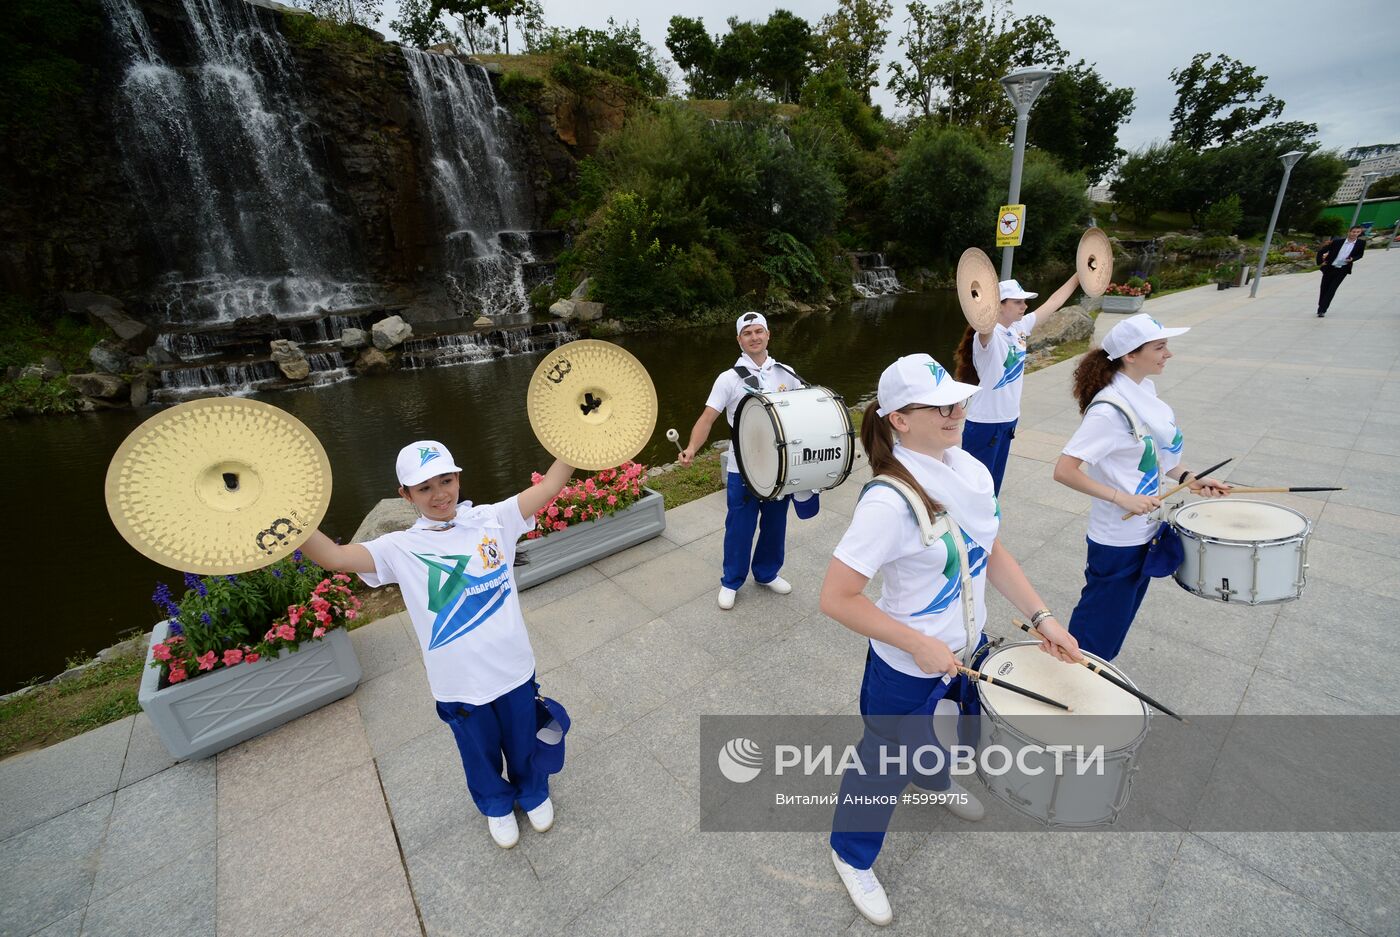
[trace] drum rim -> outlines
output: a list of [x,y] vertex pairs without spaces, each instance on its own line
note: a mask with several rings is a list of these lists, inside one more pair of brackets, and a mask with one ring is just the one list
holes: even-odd
[[[1013,724],[1007,715],[999,713],[984,694],[981,681],[973,681],[977,686],[978,699],[984,712],[992,717],[994,724],[1004,726],[1026,742],[1044,745],[1045,740],[1028,736]],[[1151,708],[1141,700],[1136,700],[1142,711],[1142,729],[1130,743],[1111,749],[1105,748],[1105,756],[1119,752],[1135,750],[1141,744],[1149,729],[1152,716]],[[992,659],[1001,652],[1019,647],[1038,647],[1040,642],[1032,641],[1005,642],[990,650],[982,659],[979,669],[985,672]],[[1091,659],[1136,689],[1135,682],[1110,662],[1081,649],[1081,654],[1085,657]]]
[[739,427],[742,413],[751,402],[757,400],[767,416],[774,431],[774,440],[783,438],[781,418],[776,413],[777,407],[766,392],[748,392],[740,401],[736,408],[731,443],[741,476],[746,485],[762,500],[776,500],[785,484],[787,472],[787,455],[786,446],[776,447],[778,451],[778,469],[772,488],[761,494],[760,487],[753,482],[742,457]]
[[1293,514],[1302,520],[1304,525],[1302,531],[1282,537],[1263,539],[1239,539],[1204,533],[1192,529],[1178,522],[1180,511],[1203,504],[1212,504],[1214,499],[1201,499],[1181,504],[1173,510],[1169,523],[1173,530],[1194,540],[1232,545],[1282,544],[1297,540],[1304,541],[1310,536],[1312,525],[1310,518],[1293,508],[1275,503],[1256,499],[1230,499],[1232,504],[1260,504],[1276,508]]

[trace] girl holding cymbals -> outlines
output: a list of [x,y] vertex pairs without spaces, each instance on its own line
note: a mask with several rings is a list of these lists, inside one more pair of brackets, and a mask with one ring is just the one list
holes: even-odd
[[[1171,407],[1157,395],[1151,376],[1161,374],[1171,355],[1167,340],[1190,331],[1188,327],[1166,328],[1144,312],[1119,322],[1105,335],[1101,347],[1087,353],[1075,370],[1073,392],[1084,418],[1055,465],[1054,480],[1093,498],[1089,515],[1086,582],[1070,621],[1070,630],[1085,650],[1111,661],[1116,657],[1151,580],[1144,570],[1150,543],[1160,523],[1150,515],[1161,507],[1162,476],[1183,483],[1190,473],[1182,467],[1183,437]],[[1228,494],[1231,486],[1211,478],[1191,480],[1190,491],[1210,498]]]
[[[997,539],[1000,515],[989,470],[959,447],[968,401],[978,388],[956,381],[932,357],[921,353],[900,358],[880,375],[877,399],[866,410],[860,436],[876,478],[861,494],[849,527],[834,551],[821,592],[821,611],[870,640],[859,701],[866,728],[857,751],[867,772],[845,771],[831,838],[833,862],[857,909],[873,923],[886,924],[893,918],[888,899],[873,870],[894,805],[846,808],[846,793],[897,795],[910,780],[930,790],[946,791],[946,805],[957,815],[971,821],[982,817],[982,805],[946,773],[913,778],[892,768],[885,774],[879,750],[898,743],[906,724],[929,725],[928,717],[942,698],[975,712],[975,692],[959,671],[981,644],[986,612],[984,593],[988,580],[1035,623],[1044,638],[1042,649],[1065,661],[1079,658],[1077,643],[1046,608],[1014,558]],[[863,591],[875,573],[883,573],[881,597],[873,603]]]

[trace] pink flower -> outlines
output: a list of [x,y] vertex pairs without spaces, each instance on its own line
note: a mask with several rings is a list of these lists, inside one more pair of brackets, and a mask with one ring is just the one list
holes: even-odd
[[343,573],[335,573],[332,578],[339,582],[346,583],[350,582],[350,577]]
[[164,643],[158,643],[152,646],[152,654],[155,659],[163,661],[171,660],[171,649]]
[[562,521],[558,521],[554,523],[553,528],[556,531],[561,531],[566,529],[568,525]]
[[250,663],[255,662],[260,659],[260,654],[254,651],[248,650],[244,656],[244,661]]
[[215,665],[216,659],[215,651],[211,650],[196,658],[199,669],[205,671],[212,670]]
[[531,472],[531,484],[539,484],[543,480],[543,476],[537,472]]
[[587,492],[591,493],[597,488],[594,479],[590,478],[584,482],[584,487]]
[[312,638],[319,638],[324,636],[327,630],[323,627],[316,627],[312,633]]
[[172,667],[168,675],[170,684],[177,683],[187,679],[187,675],[184,669]]
[[241,663],[244,657],[244,651],[237,649],[226,649],[223,654],[223,662],[225,666],[232,666]]
[[300,620],[305,610],[300,606],[288,606],[289,621],[291,625],[295,626]]
[[609,506],[613,506],[617,504],[617,499],[616,495],[609,494],[607,497],[606,501]]
[[546,513],[549,518],[554,518],[558,516],[559,510],[557,504],[551,503],[546,510]]
[[264,636],[264,640],[269,641],[273,640],[276,636],[277,628],[272,628],[267,631]]
[[564,518],[572,518],[574,513],[574,507],[566,507],[563,512]]
[[277,637],[290,641],[296,640],[296,630],[289,624],[282,624],[275,629]]
[[351,620],[355,620],[358,616],[358,611],[351,609],[344,613],[346,619]]

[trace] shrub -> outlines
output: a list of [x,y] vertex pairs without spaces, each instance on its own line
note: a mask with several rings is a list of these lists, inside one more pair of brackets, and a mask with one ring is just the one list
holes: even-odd
[[957,257],[965,247],[975,245],[990,246],[993,241],[992,217],[999,202],[995,191],[997,174],[989,157],[972,134],[957,128],[937,128],[927,125],[914,134],[887,181],[886,212],[893,234],[910,257],[921,260]]
[[1324,215],[1320,215],[1311,223],[1311,228],[1314,235],[1320,238],[1330,238],[1340,236],[1346,232],[1346,221],[1339,217]]
[[1211,204],[1206,210],[1203,217],[1203,230],[1209,235],[1231,235],[1238,229],[1243,219],[1243,214],[1238,196],[1232,194]]
[[758,264],[769,275],[770,281],[788,291],[811,294],[826,283],[821,273],[815,256],[809,248],[791,235],[784,232],[772,232],[764,242],[772,252]]

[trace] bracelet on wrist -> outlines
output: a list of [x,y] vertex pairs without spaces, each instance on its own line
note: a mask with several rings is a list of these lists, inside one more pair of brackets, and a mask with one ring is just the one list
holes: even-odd
[[1041,608],[1032,614],[1030,621],[1031,627],[1038,627],[1041,622],[1049,618],[1054,617],[1051,611],[1047,608]]
[[1191,474],[1189,470],[1183,470],[1177,480],[1179,484],[1185,484],[1186,482],[1187,476]]

